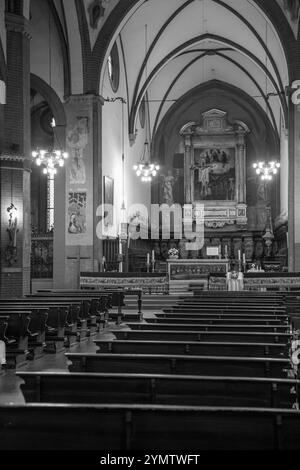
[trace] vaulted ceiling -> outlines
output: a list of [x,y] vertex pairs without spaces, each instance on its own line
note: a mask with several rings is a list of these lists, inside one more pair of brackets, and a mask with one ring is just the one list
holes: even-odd
[[237,2],[233,0],[165,0],[158,3],[153,0],[143,3],[140,7],[128,20],[119,33],[122,43],[127,71],[130,109],[130,131],[134,132],[138,109],[142,99],[146,92],[149,103],[151,126],[154,133],[162,119],[172,105],[190,90],[206,82],[218,80],[239,88],[255,99],[267,114],[274,128],[279,131],[281,122],[287,119],[287,99],[285,95],[285,88],[289,83],[289,75],[287,59],[284,47],[274,25],[263,11],[259,9],[255,1],[245,0]]
[[[128,94],[129,132],[134,134],[140,104],[144,96],[148,96],[151,128],[153,133],[172,105],[190,90],[210,81],[220,81],[241,89],[257,102],[266,113],[272,125],[279,133],[281,124],[287,122],[287,98],[284,90],[291,82],[291,69],[297,67],[300,72],[298,32],[299,16],[298,1],[274,0],[58,0],[23,0],[24,13],[31,21],[33,35],[32,44],[32,72],[49,83],[49,71],[46,65],[49,46],[47,42],[47,18],[45,6],[50,9],[55,32],[52,32],[53,54],[52,61],[58,63],[51,84],[62,100],[65,95],[90,92],[102,94],[107,60],[112,46],[116,40],[125,63]],[[4,2],[1,2],[0,17],[2,51],[5,57]],[[95,18],[90,15],[92,5],[101,6]]]

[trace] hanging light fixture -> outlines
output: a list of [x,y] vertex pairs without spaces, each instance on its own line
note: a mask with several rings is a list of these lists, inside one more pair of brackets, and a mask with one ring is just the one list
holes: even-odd
[[[58,168],[64,167],[65,161],[68,157],[68,153],[63,150],[59,144],[59,140],[55,132],[57,125],[54,117],[53,116],[50,125],[53,129],[54,143],[53,148],[46,150],[42,149],[38,149],[32,152],[32,156],[37,166],[42,167],[42,173],[45,175],[49,175],[52,179],[57,173]],[[49,79],[50,89],[52,86],[52,58],[51,43],[52,39],[51,30],[51,13],[49,8],[48,28],[49,26]],[[57,149],[54,148],[56,139],[59,148]]]
[[144,146],[143,154],[142,155],[140,160],[133,168],[136,173],[137,177],[141,177],[142,182],[151,182],[154,176],[155,177],[160,169],[159,165],[155,164],[156,163],[151,163],[150,159],[149,144],[148,140],[146,140]]
[[[256,174],[262,178],[260,179],[266,182],[272,181],[273,177],[278,174],[281,164],[277,161],[259,161],[253,164],[253,168],[256,170]],[[273,95],[268,93],[268,77],[266,72],[265,76],[266,80],[265,86],[266,88],[265,92],[266,96],[266,110],[265,114],[266,118],[265,131],[265,155],[267,152],[267,131],[268,113],[269,109],[268,104],[268,98]],[[266,45],[268,48],[268,26],[266,21]],[[268,58],[266,52],[266,70],[268,70]]]
[[279,162],[275,162],[273,161],[271,162],[258,162],[253,165],[253,167],[256,171],[256,174],[261,177],[261,179],[266,181],[270,181],[272,180],[274,175],[278,174],[280,167],[281,166]]
[[[144,145],[143,151],[139,162],[133,166],[134,171],[135,171],[137,176],[141,179],[142,182],[147,183],[152,182],[153,179],[157,174],[160,169],[159,165],[151,161],[150,146],[149,142],[148,133],[150,133],[149,112],[149,104],[146,111],[146,139]],[[147,60],[148,49],[147,44],[147,25],[145,25],[145,56]],[[146,60],[145,73],[145,84],[147,81],[147,62]],[[148,103],[148,99],[144,101]]]
[[[42,167],[43,174],[48,175],[52,177],[57,174],[57,169],[64,167],[65,161],[68,157],[68,153],[60,149],[60,150],[51,149],[49,150],[40,149],[32,152],[32,157],[34,158],[36,165]],[[55,134],[56,125],[54,117],[51,123],[51,127],[53,128],[54,136],[58,140]]]

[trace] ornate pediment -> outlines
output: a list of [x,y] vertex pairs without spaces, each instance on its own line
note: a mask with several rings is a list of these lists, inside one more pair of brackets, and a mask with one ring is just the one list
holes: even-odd
[[233,124],[228,123],[228,116],[227,112],[217,109],[212,109],[205,112],[200,116],[202,116],[201,123],[190,122],[184,125],[179,133],[184,136],[191,135],[205,135],[209,134],[214,135],[230,133],[241,132],[248,133],[249,129],[246,124],[240,121],[237,121]]

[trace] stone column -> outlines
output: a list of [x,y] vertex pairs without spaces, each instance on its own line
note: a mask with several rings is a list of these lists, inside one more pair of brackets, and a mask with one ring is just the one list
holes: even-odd
[[185,139],[185,168],[184,172],[185,188],[185,202],[186,204],[190,204],[192,203],[191,182],[191,177],[192,155],[192,140],[191,136],[186,136]]
[[65,105],[67,119],[66,142],[66,148],[69,154],[69,158],[66,166],[65,181],[65,218],[63,226],[55,226],[55,232],[63,230],[65,242],[64,262],[65,266],[65,288],[79,288],[79,272],[96,272],[100,271],[102,256],[102,241],[97,238],[96,229],[99,219],[96,215],[97,208],[102,202],[102,142],[101,138],[102,118],[102,108],[103,100],[99,97],[92,95],[78,95],[69,97]]
[[246,167],[245,163],[246,157],[246,150],[245,145],[244,143],[241,143],[237,144],[237,152],[238,164],[237,168],[238,174],[238,178],[237,199],[238,203],[246,203]]
[[289,227],[289,270],[299,272],[300,270],[300,183],[299,185],[300,177],[300,157],[299,159],[300,151],[300,106],[295,106],[291,103],[290,108],[290,131],[289,136],[290,146],[289,151],[290,155],[289,160],[289,215],[288,219]]
[[[30,144],[31,140],[30,129],[30,42],[29,23],[25,18],[13,13],[6,12],[5,18],[7,33],[7,63],[6,104],[4,108],[4,125],[3,142],[0,162],[1,166],[1,280],[0,295],[21,296],[30,293],[30,246],[31,242],[30,201],[30,167],[31,153]],[[14,256],[10,258],[8,247],[9,240],[8,223],[8,214],[7,209],[12,202],[18,210],[17,219],[18,232],[16,233]]]

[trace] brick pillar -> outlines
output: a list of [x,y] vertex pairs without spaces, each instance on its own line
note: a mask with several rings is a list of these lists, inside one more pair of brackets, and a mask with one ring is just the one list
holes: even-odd
[[64,213],[59,209],[61,223],[55,222],[55,238],[60,241],[65,240],[65,244],[55,248],[54,273],[59,263],[59,271],[65,273],[64,287],[69,288],[77,288],[79,284],[79,277],[80,271],[96,272],[100,271],[100,263],[102,259],[102,241],[96,237],[96,227],[99,219],[96,215],[97,207],[102,203],[102,110],[103,100],[99,97],[92,95],[70,96],[65,104],[67,120],[66,139],[66,148],[69,154],[69,158],[67,162],[65,176],[62,180],[57,179],[57,190],[60,195],[65,194]]
[[[0,162],[1,194],[1,274],[0,295],[8,295],[21,296],[30,292],[30,210],[30,119],[30,43],[29,24],[27,20],[21,16],[6,12],[7,46],[7,68],[6,101],[4,108],[4,132],[2,150]],[[18,230],[16,238],[16,255],[10,261],[7,248],[9,240],[7,207],[12,203],[18,208],[17,224]]]

